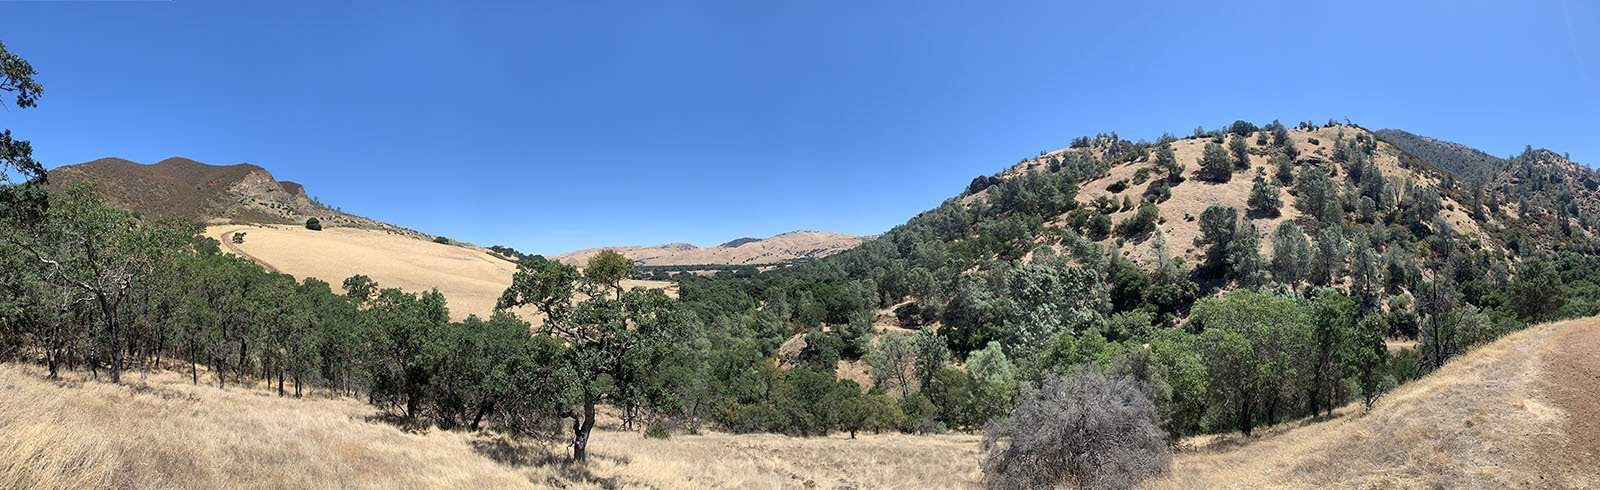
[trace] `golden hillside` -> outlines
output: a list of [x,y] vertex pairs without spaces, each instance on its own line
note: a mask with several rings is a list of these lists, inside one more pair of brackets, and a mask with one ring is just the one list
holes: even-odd
[[638,263],[651,266],[695,265],[771,265],[799,259],[819,258],[852,248],[862,243],[867,238],[837,233],[814,231],[795,231],[763,239],[745,238],[710,247],[697,247],[690,244],[678,243],[655,246],[626,246],[583,249],[567,253],[554,258],[564,263],[580,265],[602,250],[615,250]]
[[[320,231],[309,230],[302,226],[244,225],[209,226],[204,234],[221,242],[224,250],[250,258],[268,269],[301,278],[314,277],[330,283],[337,289],[344,279],[357,274],[367,275],[384,287],[394,287],[414,293],[437,288],[448,299],[452,319],[459,320],[473,314],[487,318],[503,291],[510,285],[517,264],[482,249],[459,244],[442,244],[393,230],[330,227]],[[670,283],[659,281],[630,281],[624,285],[668,288],[668,293],[673,294]],[[234,244],[231,238],[238,232],[245,233],[243,243]],[[531,319],[531,312],[519,311],[525,319]]]

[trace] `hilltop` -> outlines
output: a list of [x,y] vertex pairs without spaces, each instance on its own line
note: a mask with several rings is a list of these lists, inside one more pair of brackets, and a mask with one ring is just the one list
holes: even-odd
[[653,246],[624,246],[583,249],[560,255],[554,258],[564,263],[580,265],[602,250],[615,250],[639,264],[650,266],[734,265],[773,265],[796,260],[825,257],[855,247],[867,239],[862,237],[837,233],[817,231],[794,231],[763,239],[744,237],[710,247],[698,247],[684,242]]
[[213,165],[181,157],[171,157],[149,165],[119,158],[104,158],[49,170],[50,190],[58,190],[79,182],[93,182],[97,191],[112,205],[145,216],[159,218],[170,217],[208,224],[301,224],[314,217],[325,226],[387,230],[425,238],[432,237],[415,231],[344,212],[309,197],[304,186],[293,181],[279,181],[263,167],[248,163]]

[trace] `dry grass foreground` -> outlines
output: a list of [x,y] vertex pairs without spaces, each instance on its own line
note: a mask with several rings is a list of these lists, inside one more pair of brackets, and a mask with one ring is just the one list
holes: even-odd
[[[1192,448],[1177,455],[1171,476],[1150,486],[1157,488],[1466,488],[1600,488],[1600,463],[1592,449],[1600,435],[1593,422],[1600,407],[1593,402],[1600,391],[1600,360],[1591,348],[1600,344],[1600,317],[1541,325],[1511,335],[1446,364],[1444,368],[1383,397],[1369,413],[1348,406],[1328,422],[1285,424],[1249,440],[1231,436],[1196,439]],[[1564,398],[1552,385],[1579,395]]]
[[[862,435],[860,439],[713,434],[652,441],[635,433],[596,431],[589,467],[568,464],[563,446],[503,440],[492,435],[437,431],[409,432],[377,420],[372,407],[353,399],[282,399],[265,389],[194,387],[179,373],[154,373],[147,386],[45,381],[38,367],[3,365],[0,374],[0,488],[525,488],[529,487],[716,488],[971,488],[979,483],[977,436]],[[1594,318],[1540,326],[1516,333],[1471,353],[1382,399],[1370,413],[1346,406],[1333,420],[1284,424],[1247,439],[1232,435],[1195,438],[1176,456],[1171,476],[1147,485],[1156,488],[1481,488],[1485,487],[1600,488],[1595,456],[1600,455],[1600,358],[1590,350],[1600,343],[1600,319]]]
[[[438,288],[448,300],[452,319],[460,320],[472,313],[485,318],[491,313],[498,298],[510,284],[516,265],[479,249],[465,246],[441,244],[386,230],[333,227],[314,232],[301,226],[229,225],[207,227],[206,235],[223,243],[225,250],[248,257],[270,270],[289,274],[299,278],[314,277],[330,283],[337,290],[345,278],[358,274],[368,275],[384,287],[394,287],[414,293]],[[675,294],[670,282],[629,280],[623,286],[667,288],[669,295]],[[245,232],[245,242],[236,245],[230,241],[234,232]],[[517,312],[525,319],[533,320],[530,310]]]
[[76,381],[48,383],[39,368],[4,364],[0,371],[0,488],[70,489],[89,488],[165,488],[188,489],[243,488],[700,488],[947,488],[976,486],[979,476],[976,436],[861,435],[856,441],[843,436],[804,439],[773,435],[678,435],[666,440],[647,439],[632,432],[595,431],[588,468],[568,464],[565,446],[509,441],[491,435],[441,431],[409,432],[375,419],[373,408],[355,399],[283,399],[266,389],[195,387],[177,373],[153,373],[147,387]]

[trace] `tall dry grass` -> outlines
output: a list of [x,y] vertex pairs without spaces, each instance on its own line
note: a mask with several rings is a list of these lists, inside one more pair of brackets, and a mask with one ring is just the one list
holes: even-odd
[[86,382],[75,372],[59,383],[45,381],[42,368],[0,364],[0,488],[59,489],[110,488],[214,489],[219,488],[764,488],[958,488],[975,486],[979,478],[976,436],[861,435],[856,441],[840,436],[804,439],[772,435],[678,435],[666,440],[647,439],[636,433],[597,431],[591,444],[591,462],[585,466],[571,463],[565,445],[439,430],[409,432],[374,418],[374,409],[358,400],[321,398],[301,400],[280,398],[265,387],[217,389],[213,386],[192,386],[178,373],[153,373],[147,386]]

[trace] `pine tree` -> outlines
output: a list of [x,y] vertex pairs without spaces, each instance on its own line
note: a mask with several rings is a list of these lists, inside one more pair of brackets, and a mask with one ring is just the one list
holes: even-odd
[[1264,283],[1266,275],[1259,250],[1260,242],[1256,226],[1248,221],[1240,221],[1233,234],[1233,238],[1229,243],[1227,253],[1227,261],[1231,274],[1241,287],[1252,288],[1257,287]]
[[1311,252],[1309,242],[1300,227],[1292,221],[1285,220],[1281,223],[1274,233],[1273,255],[1271,265],[1273,275],[1276,280],[1293,288],[1308,277],[1309,273]]
[[1233,170],[1233,163],[1227,151],[1219,144],[1212,142],[1205,145],[1199,164],[1198,179],[1219,183],[1228,182],[1231,178]]
[[1274,169],[1274,176],[1279,185],[1288,186],[1294,182],[1294,170],[1293,161],[1285,154],[1281,152],[1274,152],[1270,158],[1270,164]]
[[1315,284],[1325,286],[1333,284],[1336,277],[1341,276],[1345,268],[1345,262],[1348,251],[1345,238],[1339,228],[1332,226],[1324,226],[1318,234],[1313,255],[1311,277]]
[[1168,182],[1175,183],[1183,180],[1182,173],[1184,169],[1182,164],[1177,161],[1174,151],[1170,144],[1162,144],[1156,149],[1155,164],[1157,169],[1166,173],[1166,179]]
[[1232,156],[1235,170],[1243,170],[1249,168],[1249,153],[1247,144],[1243,137],[1237,136],[1231,138],[1228,144],[1228,149]]
[[1261,217],[1276,217],[1280,215],[1281,200],[1278,187],[1270,182],[1262,175],[1258,174],[1253,180],[1251,192],[1248,198],[1249,215]]

